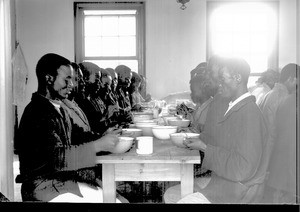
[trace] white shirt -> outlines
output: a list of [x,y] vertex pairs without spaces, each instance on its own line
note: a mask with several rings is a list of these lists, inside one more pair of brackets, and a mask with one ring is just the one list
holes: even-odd
[[230,109],[239,102],[248,97],[252,95],[248,92],[246,92],[246,93],[237,98],[236,100],[232,102],[232,101],[229,102],[229,106],[227,110],[224,115],[225,116]]
[[54,100],[49,99],[50,102],[61,115],[62,115],[60,109],[61,106],[59,102]]

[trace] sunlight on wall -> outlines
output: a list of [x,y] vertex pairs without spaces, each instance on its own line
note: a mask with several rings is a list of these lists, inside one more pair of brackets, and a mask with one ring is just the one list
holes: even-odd
[[227,4],[217,8],[212,12],[210,27],[211,25],[212,53],[227,56],[238,56],[247,60],[251,67],[252,73],[260,73],[264,71],[268,68],[268,61],[270,56],[274,50],[277,33],[278,18],[273,8],[265,4],[252,2],[248,3],[241,3]]

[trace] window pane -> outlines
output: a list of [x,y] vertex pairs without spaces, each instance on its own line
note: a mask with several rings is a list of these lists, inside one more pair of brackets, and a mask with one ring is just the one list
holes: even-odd
[[250,76],[248,80],[248,84],[247,85],[248,89],[254,86],[255,86],[255,82],[258,80],[259,76]]
[[101,17],[86,17],[84,20],[84,30],[85,36],[100,36],[101,28]]
[[134,16],[132,17],[120,17],[119,22],[119,35],[121,36],[136,35],[136,21]]
[[236,32],[238,33],[233,33],[233,46],[234,56],[237,56],[241,54],[245,55],[245,54],[249,53],[250,46],[250,37],[249,33],[245,32]]
[[118,65],[125,65],[129,67],[133,71],[138,73],[138,61],[136,60],[86,60],[84,61],[92,62],[98,65],[99,67],[104,68],[111,68],[115,69]]
[[119,41],[118,37],[104,37],[102,38],[101,53],[103,53],[99,56],[119,56],[119,47],[118,45]]
[[233,52],[232,51],[233,41],[233,37],[231,33],[227,32],[222,32],[224,33],[216,33],[212,36],[214,41],[213,43],[212,41],[212,47],[214,52],[218,54],[232,56]]
[[120,52],[119,52],[121,56],[135,56],[136,54],[136,38],[133,36],[129,37],[120,37],[119,42],[120,40]]
[[232,23],[234,27],[233,30],[237,32],[241,32],[248,33],[250,32],[250,17],[251,15],[244,14],[241,12],[242,13],[236,12],[236,15],[235,13],[233,21]]
[[[209,24],[211,43],[212,49],[209,51],[214,54],[218,54],[226,56],[235,56],[244,57],[251,67],[251,73],[260,73],[266,70],[268,66],[269,57],[271,56],[274,49],[277,31],[276,31],[278,19],[277,20],[275,11],[270,7],[265,4],[255,3],[236,3],[226,4],[217,8],[211,12],[211,21]],[[211,4],[217,4],[216,2]]]
[[85,40],[85,55],[86,57],[95,56],[101,55],[101,38],[99,37],[86,37]]
[[261,73],[267,70],[268,64],[268,59],[266,55],[267,54],[261,53],[263,54],[256,53],[258,54],[254,57],[252,57],[250,63],[249,61],[251,68],[251,72],[254,73]]
[[268,23],[268,17],[264,14],[256,13],[255,16],[253,16],[251,17],[252,21],[251,19],[251,24],[254,30],[255,29],[257,31],[267,31],[267,28],[265,26],[269,25],[271,23]]
[[257,33],[252,35],[251,50],[252,50],[254,54],[254,52],[259,52],[267,54],[271,53],[268,51],[270,51],[268,43],[268,35],[267,37],[266,33]]
[[118,20],[118,16],[108,16],[110,17],[103,16],[102,21],[103,27],[102,36],[117,36],[118,34],[118,27],[119,25]]

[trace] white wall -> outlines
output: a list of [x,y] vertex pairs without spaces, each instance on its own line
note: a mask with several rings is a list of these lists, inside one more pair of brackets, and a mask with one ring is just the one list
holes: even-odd
[[[30,100],[32,92],[37,91],[37,79],[35,73],[35,66],[40,57],[46,53],[53,52],[60,54],[71,60],[74,60],[74,37],[73,14],[73,8],[72,1],[68,0],[17,0],[16,3],[17,29],[17,38],[22,48],[27,65],[29,70],[28,83],[26,90],[26,101],[23,106],[27,104]],[[20,109],[22,112],[22,105]]]
[[12,90],[12,70],[11,63],[12,49],[14,46],[12,43],[12,33],[14,6],[14,1],[1,1],[0,4],[0,104],[0,162],[0,192],[5,196],[11,201],[15,200],[14,199],[13,178],[13,134],[13,120]]
[[297,17],[297,64],[300,64],[300,0],[297,0],[297,13],[296,11]]
[[288,63],[296,63],[297,58],[297,8],[296,6],[297,0],[282,0],[280,1],[279,18],[279,67],[282,67],[281,68]]
[[[198,64],[206,59],[206,0],[192,0],[186,4],[187,8],[183,11],[175,0],[144,0],[146,3],[146,76],[148,80],[148,91],[155,98],[161,98],[172,92],[189,90],[189,72]],[[29,70],[29,79],[26,93],[27,97],[26,105],[29,101],[32,93],[37,90],[37,82],[35,74],[35,67],[38,60],[42,55],[48,52],[54,52],[62,55],[74,61],[74,28],[73,5],[74,0],[16,0],[17,18],[17,38],[22,47]],[[296,0],[280,0],[280,7],[279,66],[296,61],[297,43],[296,31],[297,27],[296,20]]]
[[206,60],[206,17],[206,2],[197,0],[186,4],[187,8],[181,11],[180,6],[175,0],[152,0],[147,2],[146,9],[146,75],[147,75],[149,91],[154,97],[159,98],[166,96],[168,93],[189,90],[189,85],[190,71],[200,63]]

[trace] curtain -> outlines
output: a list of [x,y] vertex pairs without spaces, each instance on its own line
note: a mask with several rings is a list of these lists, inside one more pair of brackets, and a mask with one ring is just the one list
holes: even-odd
[[12,67],[11,60],[12,56],[11,29],[11,12],[12,0],[0,0],[0,118],[0,184],[0,192],[10,200],[13,200],[14,195],[13,172],[13,152],[12,148],[13,128],[13,116],[12,93]]

